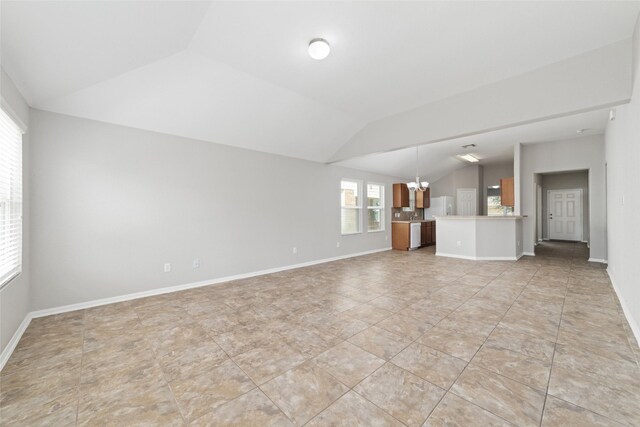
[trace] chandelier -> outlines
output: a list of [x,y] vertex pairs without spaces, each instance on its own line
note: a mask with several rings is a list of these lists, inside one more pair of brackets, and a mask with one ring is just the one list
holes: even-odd
[[430,184],[426,181],[420,181],[420,177],[418,175],[418,146],[416,146],[416,177],[414,182],[410,182],[406,183],[407,186],[410,191],[418,191],[422,192],[426,191],[429,185]]

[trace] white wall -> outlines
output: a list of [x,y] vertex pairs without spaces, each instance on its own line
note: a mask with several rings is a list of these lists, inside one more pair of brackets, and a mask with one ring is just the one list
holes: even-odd
[[541,175],[542,179],[542,212],[544,220],[541,222],[543,235],[544,240],[548,238],[548,202],[547,195],[549,190],[576,189],[582,189],[582,204],[583,240],[589,242],[589,192],[588,171],[575,172],[555,174],[549,174]]
[[520,169],[521,175],[521,209],[522,215],[527,215],[523,223],[524,253],[533,253],[535,241],[536,219],[535,199],[536,195],[534,174],[541,173],[589,170],[589,202],[590,222],[589,226],[590,246],[590,257],[595,260],[606,260],[605,245],[605,208],[604,140],[603,135],[593,135],[579,138],[543,143],[522,145]]
[[[390,208],[392,204],[392,183],[399,179],[327,165],[113,125],[36,110],[32,110],[31,124],[32,198],[32,286],[36,310],[189,283],[366,251],[390,247]],[[386,183],[387,231],[340,237],[340,184],[341,177]],[[172,273],[163,273],[163,263],[172,263]],[[192,260],[201,259],[201,268],[192,270]],[[292,255],[294,245],[299,253]]]
[[[30,310],[29,245],[29,161],[29,131],[23,135],[23,238],[22,273],[14,279],[0,291],[0,353],[3,351]],[[0,93],[2,101],[2,107],[23,127],[29,127],[29,106],[6,73],[0,67]]]
[[607,167],[607,199],[608,271],[624,310],[638,340],[640,341],[640,267],[640,255],[640,223],[639,219],[640,205],[640,65],[640,21],[636,26],[634,37],[634,56],[635,60],[634,85],[631,102],[627,105],[616,108],[616,120],[608,122],[605,135],[605,148]]
[[474,188],[478,190],[477,194],[478,214],[482,214],[484,205],[482,201],[483,191],[482,193],[483,181],[483,167],[477,164],[473,164],[453,171],[445,176],[430,184],[431,192],[431,197],[452,196],[456,200],[458,188]]
[[330,160],[337,161],[378,152],[382,152],[515,126],[620,104],[628,102],[632,84],[631,75],[632,63],[630,54],[631,40],[626,39],[535,70],[391,116],[369,123],[351,138]]

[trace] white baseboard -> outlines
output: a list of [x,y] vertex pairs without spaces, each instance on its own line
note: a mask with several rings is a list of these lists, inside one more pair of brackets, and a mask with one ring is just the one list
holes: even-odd
[[0,354],[0,371],[3,369],[6,363],[15,349],[22,336],[26,330],[32,319],[31,313],[28,313],[23,320],[4,349]]
[[523,252],[523,256],[536,256],[534,252]]
[[640,327],[637,321],[633,317],[630,309],[624,298],[622,296],[617,285],[614,277],[611,272],[609,268],[607,268],[607,272],[621,306],[624,314],[630,326],[635,337],[637,342],[640,343]]
[[480,261],[515,261],[519,259],[519,257],[477,257],[461,255],[444,253],[440,252],[436,252],[436,256],[448,257],[460,259]]
[[390,247],[355,253],[290,265],[230,276],[223,277],[202,281],[184,284],[117,296],[105,298],[29,312],[12,338],[0,355],[0,371],[2,370],[29,324],[32,319],[35,318],[58,314],[95,307],[120,302],[153,296],[206,286],[221,284],[230,281],[253,277],[325,263],[387,251],[393,249]]
[[589,262],[606,263],[606,260],[602,259],[593,258],[589,258],[588,261]]

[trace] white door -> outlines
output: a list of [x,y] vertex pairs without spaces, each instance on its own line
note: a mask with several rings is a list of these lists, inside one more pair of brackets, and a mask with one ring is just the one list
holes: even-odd
[[582,224],[582,190],[579,189],[575,190],[548,190],[548,221],[549,239],[576,241],[581,241],[583,229]]
[[477,189],[473,188],[457,188],[457,211],[456,209],[457,215],[468,216],[477,216]]

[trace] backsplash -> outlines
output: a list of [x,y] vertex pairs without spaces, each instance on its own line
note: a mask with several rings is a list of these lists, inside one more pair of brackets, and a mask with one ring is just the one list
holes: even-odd
[[415,218],[419,219],[423,219],[424,215],[424,209],[416,208],[415,211],[406,211],[401,208],[392,208],[391,210],[392,216],[391,221],[405,221],[410,220]]

